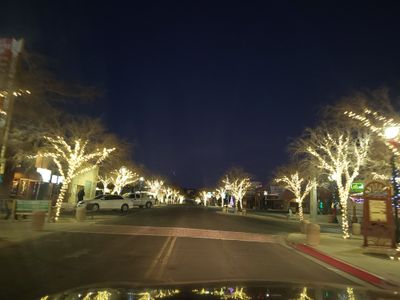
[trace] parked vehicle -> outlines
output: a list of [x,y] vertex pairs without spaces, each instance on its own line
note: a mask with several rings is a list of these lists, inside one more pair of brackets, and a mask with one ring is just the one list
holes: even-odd
[[130,192],[132,193],[127,193],[122,196],[126,199],[127,199],[131,200],[133,206],[137,206],[140,208],[146,207],[147,208],[151,208],[155,203],[155,198],[150,194],[146,192]]
[[77,206],[77,207],[85,205],[85,206],[89,208],[89,206],[92,211],[107,210],[115,210],[117,209],[122,211],[123,212],[128,212],[130,208],[132,208],[133,207],[133,203],[127,199],[119,195],[99,195],[94,198],[95,199],[80,201]]

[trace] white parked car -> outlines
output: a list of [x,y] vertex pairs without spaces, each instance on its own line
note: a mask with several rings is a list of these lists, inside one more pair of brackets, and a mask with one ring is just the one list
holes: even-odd
[[76,207],[85,206],[92,211],[107,210],[120,210],[123,212],[128,212],[130,208],[132,208],[134,204],[130,200],[123,197],[119,195],[110,195],[97,195],[94,199],[90,200],[85,200],[78,203]]
[[150,208],[155,204],[155,200],[153,196],[148,193],[144,192],[130,192],[132,193],[127,193],[122,196],[126,199],[127,199],[131,200],[133,206],[137,206],[141,208],[146,207],[146,208]]

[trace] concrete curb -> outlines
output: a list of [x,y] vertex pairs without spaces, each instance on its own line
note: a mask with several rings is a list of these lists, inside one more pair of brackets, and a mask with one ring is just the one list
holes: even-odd
[[305,244],[299,243],[294,243],[286,240],[287,244],[298,251],[305,254],[310,256],[331,266],[352,276],[369,283],[380,288],[387,289],[399,288],[399,285],[388,281],[379,276],[350,264],[341,260],[328,255],[312,247]]

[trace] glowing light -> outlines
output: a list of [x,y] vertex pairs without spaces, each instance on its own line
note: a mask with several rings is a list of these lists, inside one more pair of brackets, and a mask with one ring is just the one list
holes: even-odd
[[209,202],[210,196],[209,192],[205,191],[201,191],[200,194],[200,196],[203,201],[203,205],[206,206],[207,206],[208,202]]
[[221,207],[225,206],[224,205],[224,200],[226,197],[227,192],[225,186],[223,186],[221,187],[216,189],[216,197],[217,199],[221,199]]
[[44,182],[50,182],[51,176],[51,170],[43,168],[37,168],[37,172],[41,175],[43,183]]
[[317,183],[313,180],[306,180],[300,177],[298,172],[275,179],[276,183],[282,183],[285,188],[293,193],[295,197],[298,204],[300,221],[304,220],[303,209],[302,204],[304,199],[309,193],[313,187]]
[[107,194],[111,192],[111,190],[107,187],[112,183],[112,179],[111,176],[103,175],[104,176],[99,175],[98,177],[98,181],[103,185],[103,194]]
[[245,195],[250,188],[251,187],[251,183],[249,178],[239,178],[232,181],[230,180],[228,176],[226,176],[226,177],[223,181],[226,190],[231,192],[234,197],[236,201],[236,206],[241,209],[243,208],[242,201]]
[[349,229],[349,225],[347,213],[348,202],[351,186],[354,181],[359,174],[361,168],[366,162],[370,144],[370,137],[367,135],[358,135],[356,138],[349,133],[342,133],[332,134],[325,132],[315,137],[307,148],[307,152],[316,159],[317,167],[327,173],[335,182],[339,193],[339,197],[342,211],[342,226],[343,238],[350,238]]
[[147,180],[146,183],[150,190],[150,194],[151,194],[157,199],[161,201],[163,201],[163,192],[162,194],[164,182],[161,180],[157,180],[157,179],[155,180]]
[[91,170],[101,163],[105,159],[106,159],[111,152],[115,150],[115,148],[111,148],[109,149],[105,148],[87,154],[87,147],[88,141],[82,141],[80,138],[75,140],[72,146],[67,143],[63,137],[57,136],[56,138],[46,137],[43,138],[49,143],[49,151],[41,153],[35,156],[31,156],[31,158],[42,157],[48,157],[52,158],[62,178],[60,191],[56,203],[56,209],[54,218],[56,222],[59,217],[62,203],[70,183],[75,176],[85,173]]
[[114,186],[112,193],[115,194],[113,193],[121,194],[122,189],[126,186],[126,185],[131,184],[139,180],[139,178],[138,174],[133,172],[124,166],[122,166],[122,167],[112,172],[112,176],[110,178],[111,182]]
[[396,126],[392,126],[384,129],[384,134],[385,138],[390,140],[394,139],[398,136],[400,131],[400,127]]
[[[162,191],[165,196],[166,202],[171,202],[172,200],[171,196],[172,196],[174,192],[172,188],[168,187],[164,187]],[[162,201],[164,201],[163,199]]]

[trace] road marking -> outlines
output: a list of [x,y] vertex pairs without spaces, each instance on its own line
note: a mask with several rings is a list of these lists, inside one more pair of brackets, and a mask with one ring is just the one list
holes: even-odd
[[85,228],[80,228],[65,230],[69,232],[82,233],[107,234],[116,235],[128,235],[151,236],[167,236],[165,237],[173,236],[185,238],[195,238],[208,239],[225,240],[249,242],[270,243],[279,243],[279,236],[266,234],[242,232],[202,229],[175,227],[163,227],[141,226],[117,225],[93,225]]
[[177,237],[174,237],[171,242],[167,252],[163,259],[162,260],[160,264],[159,272],[158,273],[156,277],[158,279],[162,279],[164,273],[168,262],[173,250],[175,243],[177,239]]
[[145,278],[150,278],[152,275],[154,271],[156,266],[160,260],[172,237],[171,236],[167,238],[158,254],[154,260],[152,264],[149,268],[145,275]]

